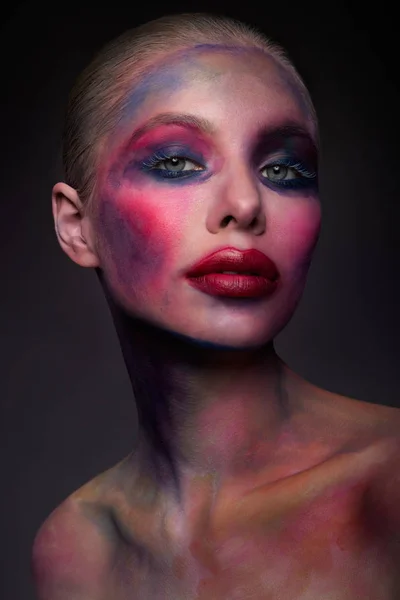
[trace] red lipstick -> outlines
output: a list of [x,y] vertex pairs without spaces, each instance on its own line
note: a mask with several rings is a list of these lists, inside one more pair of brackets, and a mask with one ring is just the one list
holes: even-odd
[[255,298],[268,296],[276,290],[279,273],[274,262],[259,250],[253,249],[242,251],[232,247],[228,247],[213,253],[202,259],[190,268],[186,274],[189,284],[209,295],[242,298]]

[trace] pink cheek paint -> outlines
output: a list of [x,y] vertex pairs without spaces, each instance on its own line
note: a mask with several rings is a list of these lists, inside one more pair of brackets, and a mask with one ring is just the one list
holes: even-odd
[[319,238],[321,219],[321,214],[320,205],[317,199],[303,198],[305,199],[298,199],[290,206],[285,206],[280,214],[277,212],[273,217],[275,224],[272,221],[271,228],[272,235],[271,244],[280,247],[280,257],[282,264],[287,265],[289,272],[289,277],[295,280],[303,278],[308,269],[317,243]]
[[124,183],[116,190],[106,186],[99,200],[98,227],[102,244],[103,271],[118,295],[129,302],[139,300],[142,307],[152,298],[163,296],[177,269],[177,257],[182,251],[182,245],[186,240],[183,234],[187,221],[188,210],[193,206],[193,197],[190,191],[190,187],[186,189],[174,186],[161,186],[151,182],[145,185],[133,185]]
[[115,194],[104,194],[100,200],[99,221],[105,249],[107,263],[105,271],[111,271],[110,275],[114,281],[126,291],[141,291],[144,285],[147,289],[150,284],[157,284],[157,278],[159,278],[169,261],[171,246],[171,234],[163,222],[162,211],[158,210],[144,194],[124,187]]

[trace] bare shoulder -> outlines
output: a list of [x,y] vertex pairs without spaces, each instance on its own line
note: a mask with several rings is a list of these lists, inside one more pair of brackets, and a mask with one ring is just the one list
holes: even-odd
[[312,413],[314,427],[331,440],[334,445],[351,444],[359,445],[360,448],[364,446],[375,445],[379,442],[385,443],[385,440],[391,448],[400,438],[400,409],[394,407],[364,401],[332,392],[313,386],[313,393],[310,395],[312,399],[309,405],[309,409]]
[[332,442],[332,447],[341,452],[357,453],[370,466],[368,480],[368,491],[366,499],[366,510],[371,511],[382,530],[386,527],[390,538],[400,540],[400,409],[393,407],[363,401],[318,389],[318,399],[313,410],[316,416],[316,428]]
[[369,504],[370,508],[378,519],[382,531],[386,530],[390,540],[396,544],[398,553],[400,550],[400,446],[400,432],[398,428],[397,433],[391,432],[390,436],[384,437],[382,443],[384,450],[384,458],[375,471],[371,479],[368,496]]
[[67,498],[59,507],[55,509],[42,525],[36,535],[31,554],[32,573],[38,600],[107,600],[106,591],[115,553],[116,537],[111,515],[99,492],[104,484],[104,477],[100,476],[87,484]]

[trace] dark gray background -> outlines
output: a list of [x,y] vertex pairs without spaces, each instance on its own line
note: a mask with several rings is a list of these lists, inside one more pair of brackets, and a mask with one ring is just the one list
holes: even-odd
[[397,35],[394,14],[381,2],[371,14],[360,8],[321,3],[319,8],[302,3],[259,3],[258,8],[245,1],[243,10],[230,11],[228,2],[172,2],[144,9],[113,1],[102,6],[74,2],[18,4],[5,9],[1,37],[1,179],[0,183],[1,337],[0,417],[1,463],[0,599],[29,600],[34,597],[29,574],[30,551],[35,532],[46,517],[69,493],[128,454],[135,434],[136,413],[115,333],[94,272],[76,267],[59,249],[53,229],[50,202],[51,186],[61,177],[59,152],[63,110],[71,83],[98,47],[124,29],[169,12],[211,10],[240,18],[259,26],[274,39],[285,46],[310,88],[320,117],[322,142],[321,183],[323,227],[305,293],[294,318],[277,341],[277,351],[294,370],[322,387],[365,401],[399,406],[398,378],[399,228],[399,108]]

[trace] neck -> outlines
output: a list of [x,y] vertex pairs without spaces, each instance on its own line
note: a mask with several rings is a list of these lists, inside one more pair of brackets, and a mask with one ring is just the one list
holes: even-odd
[[255,349],[248,350],[217,347],[174,334],[129,315],[106,293],[130,378],[137,408],[139,429],[135,456],[149,472],[153,473],[159,486],[173,490],[179,498],[186,476],[214,474],[220,478],[238,477],[262,468],[282,434],[288,431],[296,406],[296,391],[300,380],[277,355],[272,342]]

